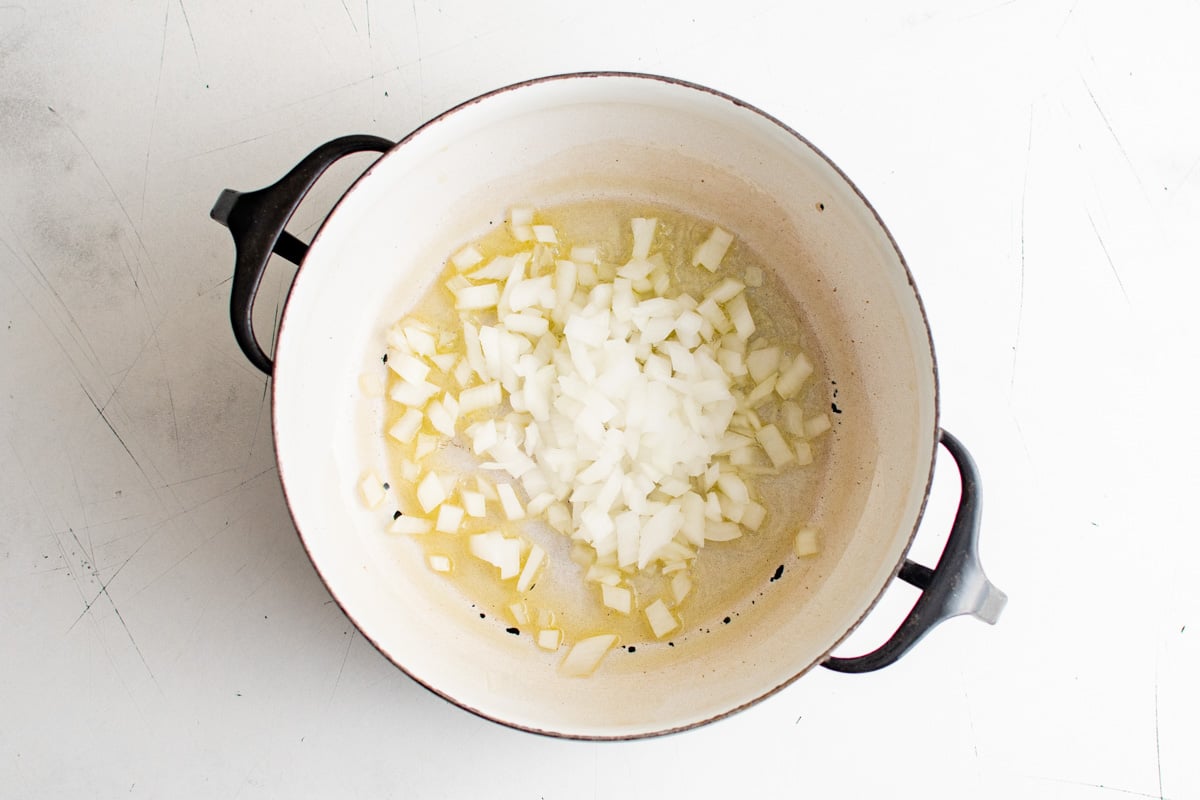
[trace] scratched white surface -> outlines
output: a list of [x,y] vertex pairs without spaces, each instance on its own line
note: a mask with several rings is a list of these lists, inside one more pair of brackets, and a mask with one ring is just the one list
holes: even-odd
[[[523,798],[734,796],[1001,798],[1199,797],[1200,556],[1197,493],[1200,248],[1200,4],[1187,0],[1129,4],[1096,0],[821,3],[453,2],[358,0],[11,2],[0,6],[0,753],[3,797],[472,797]],[[331,601],[306,559],[284,508],[273,461],[266,382],[238,353],[226,323],[232,241],[207,215],[220,189],[265,186],[321,141],[352,131],[398,137],[453,104],[512,80],[591,67],[655,71],[708,84],[759,105],[806,134],[850,175],[880,211],[910,262],[930,315],[942,373],[943,423],[970,446],[984,473],[983,561],[1012,601],[998,626],[950,622],[895,667],[866,677],[813,673],[763,704],[711,727],[654,741],[601,745],[540,739],[475,719],[418,688],[365,643]],[[331,175],[293,227],[306,237],[361,163]],[[289,277],[281,267],[266,280],[259,318],[269,328]],[[930,529],[950,512],[933,508]]]

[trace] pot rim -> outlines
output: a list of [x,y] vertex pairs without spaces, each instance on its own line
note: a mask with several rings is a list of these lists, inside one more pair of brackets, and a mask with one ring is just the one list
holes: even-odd
[[[824,662],[860,625],[875,608],[899,574],[921,524],[929,500],[937,458],[940,426],[940,385],[938,365],[927,312],[908,263],[890,230],[865,195],[843,170],[819,148],[792,127],[754,105],[724,92],[688,80],[650,73],[615,70],[595,70],[553,74],[524,80],[494,89],[459,103],[415,127],[351,183],[322,221],[309,246],[310,251],[321,240],[327,224],[344,202],[375,170],[379,162],[414,139],[461,111],[499,96],[542,84],[582,79],[628,79],[657,82],[707,94],[750,112],[773,124],[810,150],[835,171],[870,213],[897,257],[917,305],[929,350],[931,367],[933,424],[929,463],[923,494],[910,532],[890,576],[862,613],[829,648],[810,664],[777,685],[766,689],[742,704],[700,720],[644,732],[614,735],[565,733],[513,722],[488,713],[448,694],[415,675],[380,645],[363,627],[334,591],[310,549],[290,499],[279,449],[276,381],[272,377],[271,396],[273,451],[287,510],[307,558],[332,599],[367,642],[409,678],[435,695],[476,716],[511,729],[557,739],[592,741],[627,741],[659,737],[703,727],[757,705],[786,688]],[[281,311],[275,345],[283,340],[289,317],[291,293],[290,287]],[[303,267],[306,257],[297,269],[297,276]]]

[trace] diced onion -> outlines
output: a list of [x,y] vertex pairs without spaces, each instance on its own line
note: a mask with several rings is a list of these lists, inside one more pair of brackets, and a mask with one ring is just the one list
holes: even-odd
[[658,599],[644,609],[644,614],[655,637],[660,639],[679,627],[679,621],[662,600]]
[[781,375],[776,385],[776,391],[782,399],[788,399],[796,395],[806,379],[813,371],[813,366],[803,354],[797,354],[790,365]]
[[469,538],[469,550],[472,555],[498,568],[501,581],[517,577],[520,571],[520,540],[506,537],[498,531],[489,531],[481,534],[472,534]]
[[465,513],[467,516],[475,518],[482,518],[486,516],[486,498],[481,492],[466,490],[460,491],[460,498],[463,504]]
[[618,612],[624,614],[628,614],[632,611],[633,605],[633,596],[631,590],[625,587],[602,584],[602,601],[605,606]]
[[473,246],[467,246],[455,254],[451,259],[454,266],[460,271],[465,271],[478,264],[483,260],[482,254]]
[[389,533],[400,534],[418,535],[428,533],[434,529],[434,522],[428,519],[410,515],[401,515],[392,521],[388,528]]
[[[634,218],[628,261],[601,260],[598,247],[564,244],[554,226],[537,222],[531,208],[510,210],[509,233],[522,247],[490,259],[475,245],[454,252],[445,282],[462,327],[440,331],[419,320],[406,320],[388,330],[389,397],[399,408],[387,434],[405,448],[398,463],[424,515],[397,514],[388,530],[426,537],[432,547],[442,534],[463,537],[470,555],[490,565],[518,596],[507,608],[519,626],[535,624],[535,642],[546,650],[558,650],[564,639],[549,610],[529,607],[525,599],[550,559],[545,548],[521,535],[506,535],[535,519],[575,541],[572,553],[603,607],[627,616],[639,609],[654,636],[661,639],[681,627],[677,609],[694,590],[690,566],[701,548],[763,530],[768,517],[753,478],[814,461],[810,440],[832,424],[825,413],[805,418],[799,395],[814,368],[804,354],[785,350],[759,333],[746,289],[764,285],[762,270],[751,265],[738,276],[719,277],[700,294],[671,293],[675,270],[685,268],[669,248],[656,253],[657,218]],[[577,640],[560,665],[565,675],[589,675],[618,640],[612,633]],[[734,237],[717,226],[691,254],[691,265],[713,273],[722,265]],[[498,483],[476,473],[473,489],[449,456],[469,450],[482,470],[497,471]],[[383,485],[364,480],[360,488],[368,507],[383,504]],[[452,572],[449,556],[430,554],[430,569]],[[794,540],[797,555],[816,553],[813,541]],[[660,596],[644,590],[658,579]]]
[[464,515],[464,509],[459,506],[448,503],[443,503],[438,510],[438,514],[435,526],[435,530],[446,533],[457,533],[462,523]]
[[492,308],[498,304],[500,297],[500,286],[494,282],[485,284],[466,286],[456,293],[456,300],[455,307],[459,310],[478,310]]
[[367,507],[373,509],[378,507],[382,502],[385,496],[385,490],[383,485],[375,473],[369,473],[362,478],[359,486],[362,497]]
[[528,591],[532,586],[539,571],[545,563],[546,553],[539,545],[533,544],[519,575],[515,591],[522,592]]
[[804,420],[804,434],[806,438],[813,438],[823,433],[831,428],[831,421],[827,414],[822,413]]
[[607,653],[617,642],[617,636],[613,634],[602,634],[578,640],[570,649],[560,665],[560,670],[564,675],[574,677],[583,677],[591,674],[596,668]]
[[719,228],[714,228],[707,239],[697,250],[692,259],[693,266],[701,266],[713,273],[720,265],[733,238],[731,234]]
[[439,476],[435,472],[429,471],[417,486],[417,501],[426,513],[432,512],[436,508],[446,499],[446,494]]
[[799,557],[805,557],[815,555],[820,552],[820,548],[818,532],[812,528],[803,528],[795,534],[794,541],[794,548],[795,554]]
[[541,648],[550,651],[554,651],[558,650],[562,642],[562,631],[555,628],[547,628],[538,631],[536,638],[537,645]]

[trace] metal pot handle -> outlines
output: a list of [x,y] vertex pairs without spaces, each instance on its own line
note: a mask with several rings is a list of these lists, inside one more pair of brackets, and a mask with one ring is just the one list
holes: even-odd
[[253,330],[252,313],[255,298],[272,252],[299,266],[309,246],[285,231],[285,227],[302,200],[321,175],[333,164],[344,156],[363,151],[385,152],[394,146],[394,142],[371,135],[351,135],[338,138],[319,146],[276,183],[259,190],[245,193],[227,189],[222,191],[211,212],[212,218],[229,229],[234,239],[236,254],[230,305],[231,321],[236,340],[250,362],[269,376],[274,364],[259,344]]
[[887,642],[872,652],[856,657],[828,657],[822,665],[832,670],[847,673],[862,673],[876,670],[894,663],[936,625],[954,616],[967,614],[994,625],[1007,601],[1007,596],[990,582],[984,573],[978,558],[978,538],[981,512],[980,477],[974,461],[960,441],[942,429],[939,440],[956,461],[961,480],[961,492],[958,510],[946,546],[934,570],[906,559],[897,576],[901,579],[923,591],[907,617]]

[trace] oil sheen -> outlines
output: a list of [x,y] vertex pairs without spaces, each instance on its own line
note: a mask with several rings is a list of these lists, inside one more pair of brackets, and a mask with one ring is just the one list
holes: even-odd
[[[425,555],[449,556],[454,568],[443,576],[448,589],[478,614],[526,637],[544,626],[561,629],[565,645],[597,633],[617,633],[622,646],[646,646],[656,641],[640,609],[661,595],[673,605],[667,577],[646,570],[626,581],[635,593],[635,609],[627,616],[602,605],[599,586],[584,580],[589,552],[537,518],[508,522],[496,501],[488,501],[486,519],[466,519],[458,534],[433,532],[413,537]],[[667,297],[686,292],[697,298],[727,276],[746,282],[747,299],[760,337],[790,352],[801,351],[813,362],[814,370],[797,400],[807,416],[829,409],[823,358],[802,307],[782,286],[771,266],[736,236],[716,273],[691,265],[691,255],[720,221],[702,219],[668,208],[624,201],[598,200],[536,210],[537,223],[555,226],[559,257],[567,257],[572,246],[596,247],[600,264],[614,267],[627,261],[632,247],[631,218],[652,217],[658,221],[652,252],[662,253],[672,275]],[[747,607],[746,598],[767,578],[790,548],[792,533],[806,522],[827,456],[823,440],[812,441],[813,463],[752,479],[759,502],[768,509],[761,528],[730,542],[707,542],[692,564],[693,591],[674,610],[682,625],[663,641],[687,636],[699,627],[717,624],[735,607]],[[547,564],[530,590],[518,596],[511,580],[499,581],[496,568],[469,553],[469,534],[493,529],[537,543],[548,553]],[[441,442],[438,449],[421,462],[443,474],[457,475],[457,489],[476,489],[475,476],[481,473],[492,482],[513,482],[523,502],[529,501],[505,472],[483,470],[461,435]],[[403,480],[403,462],[411,458],[413,448],[386,435],[404,409],[389,402],[381,433],[387,443],[390,478],[403,514],[421,514],[413,483]],[[453,297],[444,282],[457,271],[447,262],[444,275],[411,308],[404,321],[419,320],[443,331],[457,318]],[[489,231],[471,243],[487,259],[529,248],[513,239],[507,226],[497,221]],[[510,606],[523,601],[529,622],[514,619]],[[450,350],[461,349],[461,336],[454,330],[445,336]],[[506,403],[489,413],[500,418],[512,409]],[[776,421],[764,413],[763,424]]]

